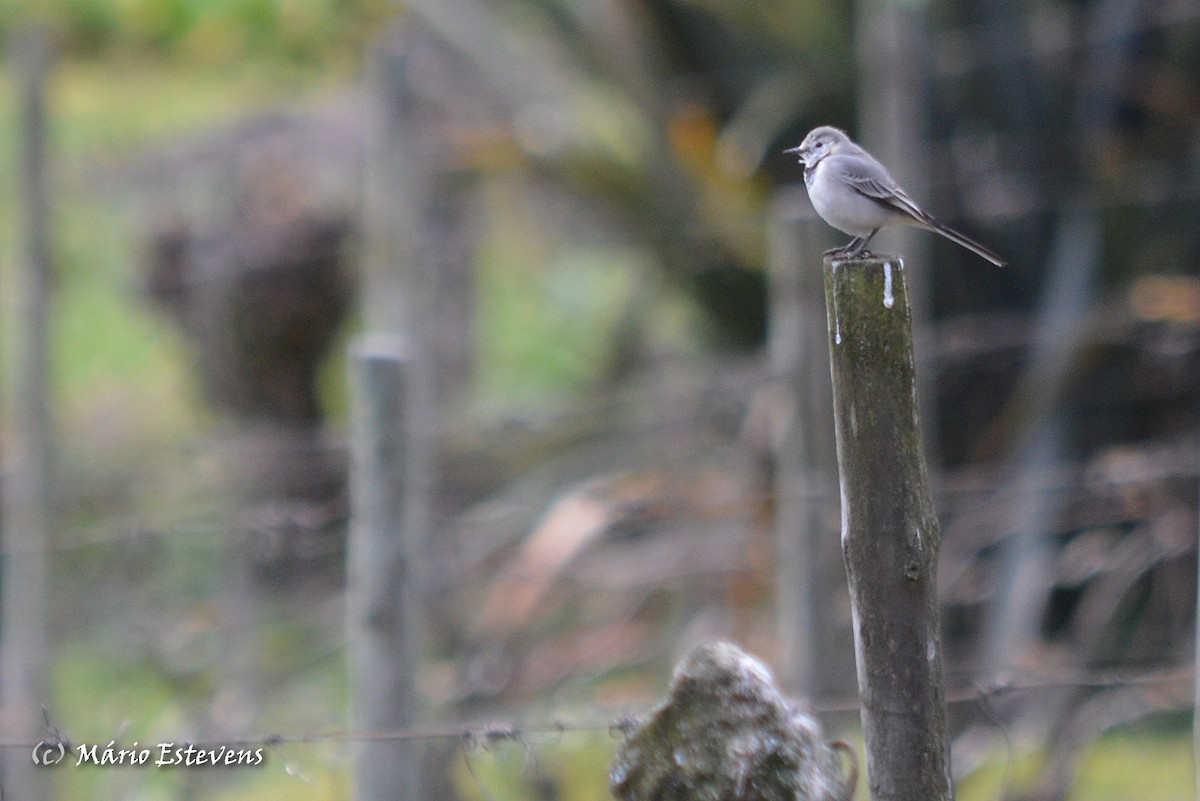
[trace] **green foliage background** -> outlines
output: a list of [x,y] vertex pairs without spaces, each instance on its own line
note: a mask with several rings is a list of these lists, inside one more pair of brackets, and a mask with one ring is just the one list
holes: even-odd
[[[128,509],[129,518],[168,527],[183,519],[207,520],[216,513],[198,459],[177,444],[204,427],[182,344],[167,322],[137,304],[137,252],[121,231],[121,203],[89,195],[81,166],[112,159],[166,135],[317,93],[352,72],[379,23],[401,10],[395,0],[0,0],[0,37],[10,41],[32,20],[52,29],[64,59],[53,80],[51,134],[62,188],[56,222],[57,254],[61,277],[54,320],[56,383],[62,426],[77,448],[68,455],[73,494],[71,527],[60,534],[65,546],[87,538],[114,508]],[[527,392],[531,375],[540,370],[535,389],[574,384],[599,357],[596,351],[628,296],[637,291],[646,254],[630,247],[584,251],[551,241],[540,259],[528,259],[531,211],[500,202],[508,237],[492,239],[481,254],[481,294],[494,301],[480,312],[491,336],[486,342],[484,393],[512,397]],[[196,659],[194,672],[172,671],[155,648],[131,649],[117,634],[134,613],[108,614],[81,615],[77,596],[62,592],[57,624],[63,640],[55,669],[56,719],[76,735],[105,741],[133,719],[129,740],[182,732],[211,696],[217,661]],[[117,575],[165,618],[182,621],[179,650],[218,654],[210,582],[219,575],[219,541],[205,535],[157,549],[139,561],[112,549],[62,549],[56,568],[65,586],[108,586]],[[269,619],[279,669],[261,724],[268,731],[319,731],[340,718],[345,696],[337,644],[311,645],[321,634]],[[1156,737],[1114,735],[1092,746],[1075,798],[1179,798],[1188,783],[1186,734],[1169,732]],[[805,47],[823,91],[850,72],[838,59],[846,33],[836,12],[804,1],[778,4],[695,3],[774,55]],[[269,770],[227,776],[206,792],[190,787],[192,798],[344,798],[345,756],[339,745],[303,745],[273,751]],[[712,162],[718,115],[707,108],[671,117],[674,152],[698,187],[707,188],[713,229],[745,230],[753,249],[759,228],[717,223],[757,217],[728,213],[760,202],[751,180],[728,186]],[[535,752],[545,771],[573,785],[562,797],[575,801],[604,796],[603,771],[613,743],[602,737],[585,743],[544,744]],[[510,752],[472,754],[472,772],[460,766],[454,780],[466,797],[528,798],[527,754],[514,746]],[[142,798],[179,798],[186,777],[96,772],[62,773],[60,797],[101,797],[119,785],[138,788]],[[962,798],[992,798],[1009,782],[1021,783],[1020,762],[1010,777],[1005,755],[997,755],[994,768],[965,783]],[[0,156],[7,165],[15,162],[13,87],[7,73],[0,74]],[[8,264],[14,247],[13,170],[0,170],[0,250]],[[531,287],[554,301],[549,315],[532,325]],[[290,671],[284,654],[319,654],[306,669]],[[587,347],[561,348],[570,336],[587,342]],[[630,187],[644,183],[644,176],[631,169]],[[739,83],[730,96],[747,95]]]
[[397,5],[389,0],[0,0],[0,35],[8,37],[31,19],[52,27],[66,51],[83,57],[144,52],[213,64],[227,63],[253,54],[270,55],[303,62],[344,61],[356,57],[359,46],[379,20],[395,12]]

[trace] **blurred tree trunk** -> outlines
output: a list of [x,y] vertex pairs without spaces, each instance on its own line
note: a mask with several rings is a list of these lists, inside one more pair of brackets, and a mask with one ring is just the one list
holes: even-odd
[[[855,47],[858,66],[858,109],[860,142],[875,155],[918,202],[935,213],[941,205],[928,196],[932,163],[930,151],[928,92],[932,44],[925,4],[867,0],[857,3]],[[931,239],[927,233],[905,226],[881,232],[876,243],[888,248],[889,241],[906,263],[916,267],[910,274],[915,352],[918,365],[918,401],[924,426],[923,436],[926,455],[935,467],[940,463],[937,435],[938,427],[937,400],[933,380],[936,372],[926,365],[931,352],[932,284],[934,268],[929,259]]]
[[835,532],[827,521],[836,520],[837,468],[833,427],[832,392],[825,335],[826,326],[820,272],[805,268],[820,252],[835,245],[833,230],[816,216],[800,188],[778,194],[772,208],[769,248],[770,305],[768,351],[770,377],[782,391],[775,414],[782,430],[773,431],[775,536],[777,547],[776,600],[781,679],[795,692],[811,698],[838,696],[852,690],[853,663],[837,659],[848,651],[834,646],[836,598],[846,593]]
[[1064,219],[1034,329],[1028,368],[1013,393],[1007,412],[992,432],[1002,431],[1012,464],[1012,473],[1005,491],[1012,493],[1011,516],[1006,522],[1006,530],[1014,533],[1004,545],[999,583],[990,608],[984,637],[986,666],[1000,675],[1022,660],[1040,636],[1040,615],[1051,590],[1049,554],[1044,538],[1049,521],[1056,517],[1055,500],[1032,483],[1069,453],[1064,415],[1054,411],[1074,375],[1073,365],[1085,336],[1084,323],[1090,304],[1093,278],[1099,257],[1100,229],[1092,211],[1082,211]]
[[[22,251],[15,305],[17,311],[10,332],[15,342],[11,400],[12,416],[7,429],[6,454],[9,466],[4,475],[3,564],[3,659],[0,674],[4,717],[8,736],[35,741],[46,735],[43,709],[47,704],[48,646],[47,623],[48,587],[48,547],[54,513],[53,455],[54,440],[49,383],[49,338],[48,313],[53,277],[46,148],[46,84],[52,57],[50,43],[44,31],[27,29],[14,32],[20,88],[21,137],[20,200],[25,210],[21,225]],[[34,801],[49,798],[49,773],[34,766],[28,749],[11,748],[4,751],[3,797]]]

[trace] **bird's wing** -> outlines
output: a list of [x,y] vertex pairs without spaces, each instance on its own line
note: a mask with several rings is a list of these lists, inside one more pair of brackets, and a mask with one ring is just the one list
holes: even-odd
[[939,222],[921,209],[911,197],[895,182],[886,169],[865,152],[857,153],[844,153],[826,157],[828,167],[834,169],[845,184],[858,193],[908,218],[910,223],[931,229],[999,266],[1005,266],[1005,260],[981,244]]
[[830,156],[834,161],[830,166],[835,167],[845,182],[856,191],[863,195],[923,222],[928,222],[928,216],[916,203],[895,181],[885,169],[872,159],[851,155]]

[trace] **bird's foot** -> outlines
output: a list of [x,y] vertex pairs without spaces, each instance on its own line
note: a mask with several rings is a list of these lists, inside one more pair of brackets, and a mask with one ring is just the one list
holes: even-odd
[[829,257],[847,259],[875,259],[879,257],[870,250],[863,248],[855,248],[848,245],[842,247],[830,249],[824,252],[824,256]]

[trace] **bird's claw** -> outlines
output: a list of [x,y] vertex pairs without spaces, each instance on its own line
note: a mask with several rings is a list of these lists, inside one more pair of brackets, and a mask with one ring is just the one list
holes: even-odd
[[855,249],[847,245],[825,251],[823,255],[829,257],[840,258],[873,259],[877,258],[876,254],[869,250],[863,248]]

